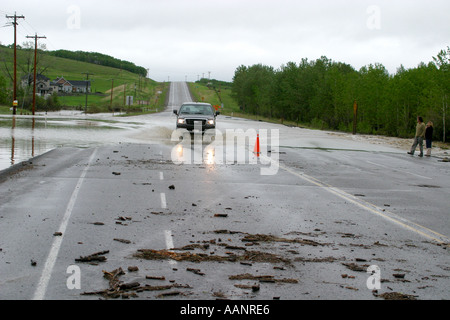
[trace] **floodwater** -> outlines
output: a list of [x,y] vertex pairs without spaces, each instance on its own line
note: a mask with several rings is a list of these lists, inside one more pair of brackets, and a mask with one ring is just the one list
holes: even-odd
[[22,116],[0,115],[0,170],[6,169],[14,165],[43,154],[55,148],[64,147],[86,148],[109,144],[145,142],[146,143],[159,142],[170,139],[172,131],[169,126],[174,123],[169,113],[163,113],[159,115],[134,117],[119,117],[113,114],[85,115],[80,112],[64,111],[47,114],[41,114],[34,116]]
[[[35,116],[22,116],[0,115],[0,171],[59,147],[66,147],[85,148],[123,143],[166,144],[173,145],[172,137],[175,127],[175,117],[173,113],[168,111],[153,114],[128,117],[121,117],[116,114],[106,114],[86,115],[81,112],[64,111],[45,114],[39,114]],[[224,140],[226,135],[226,129],[244,129],[253,128],[278,129],[282,138],[282,146],[293,148],[333,150],[337,149],[403,153],[409,150],[410,139],[402,139],[359,135],[355,136],[350,134],[293,128],[243,119],[228,117],[221,117],[218,124],[218,128],[223,134]],[[435,156],[444,151],[434,147],[433,152]]]

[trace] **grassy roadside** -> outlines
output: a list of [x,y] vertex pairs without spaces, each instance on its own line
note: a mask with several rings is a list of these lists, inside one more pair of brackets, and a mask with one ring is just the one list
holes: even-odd
[[[115,86],[112,90],[111,96],[111,88],[103,94],[88,94],[88,113],[113,112],[125,112],[133,115],[145,113],[152,113],[160,111],[164,109],[168,86],[166,83],[161,83],[155,82],[149,79],[145,79],[149,81],[147,86],[141,88],[141,97],[142,104],[135,103],[133,106],[124,106],[124,96],[129,95],[134,95],[134,84],[130,85],[123,85]],[[77,95],[57,96],[62,109],[69,110],[84,110],[86,102],[86,95],[82,94],[75,94]],[[0,114],[13,114],[9,106],[0,106]],[[23,109],[20,104],[17,110],[17,114],[31,115],[31,110]],[[39,112],[43,110],[36,110]],[[111,102],[112,95],[112,104]]]
[[[88,113],[119,111],[124,107],[124,96],[134,96],[134,105],[130,111],[135,112],[150,109],[161,109],[165,101],[165,83],[160,83],[150,79],[141,77],[134,73],[120,69],[53,56],[43,51],[38,52],[38,70],[46,70],[42,73],[52,81],[61,76],[68,80],[86,80],[86,73],[90,73],[91,89],[92,93],[88,95]],[[31,114],[21,108],[24,100],[24,93],[20,86],[21,78],[27,74],[25,70],[30,70],[30,62],[33,58],[34,50],[17,50],[18,80],[18,91],[19,108],[23,114]],[[86,102],[86,97],[84,94],[58,95],[58,103],[62,109],[73,109],[84,110]],[[2,71],[6,74],[2,74],[5,79],[9,79],[4,70],[13,70],[13,49],[1,46],[0,53],[5,59]],[[0,106],[0,114],[12,114],[8,106]],[[26,105],[24,109],[32,109]],[[12,82],[7,86],[12,88]],[[27,96],[31,95],[29,88]],[[111,102],[111,89],[113,93]]]
[[217,105],[221,106],[223,102],[223,109],[220,109],[221,114],[228,115],[235,114],[241,112],[239,107],[232,97],[231,93],[231,89],[217,88],[217,91],[212,88],[200,83],[188,83],[191,93],[193,96],[194,100],[200,102],[204,101],[213,105]]

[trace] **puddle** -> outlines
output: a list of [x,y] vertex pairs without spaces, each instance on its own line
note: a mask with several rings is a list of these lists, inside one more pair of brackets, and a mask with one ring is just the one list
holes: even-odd
[[59,147],[67,147],[86,148],[109,144],[128,143],[155,143],[159,141],[170,141],[172,130],[168,127],[172,122],[170,117],[134,117],[130,118],[122,117],[115,117],[111,114],[86,116],[82,114],[70,113],[63,114],[59,113],[54,113],[50,115],[28,116],[20,116],[0,115],[0,170],[6,169],[13,165],[23,162]]

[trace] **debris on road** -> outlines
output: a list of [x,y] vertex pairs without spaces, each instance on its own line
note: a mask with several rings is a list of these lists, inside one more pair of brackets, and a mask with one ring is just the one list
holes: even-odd
[[221,217],[225,218],[228,217],[228,214],[214,214],[214,217]]
[[206,274],[202,272],[201,271],[200,269],[188,268],[185,270],[188,271],[198,275],[204,276]]
[[129,240],[117,238],[115,238],[112,240],[127,244],[129,244],[132,242]]
[[260,289],[260,285],[258,284],[249,285],[241,284],[235,284],[234,286],[241,289],[250,289],[254,292],[259,291]]
[[144,278],[151,280],[159,280],[163,281],[166,280],[164,276],[152,276],[146,275],[146,277]]
[[105,250],[107,251],[103,251],[92,254],[88,256],[80,256],[80,258],[74,260],[77,262],[103,262],[107,260],[107,259],[104,255],[109,253],[109,250]]
[[290,278],[278,279],[274,277],[276,276],[269,275],[255,276],[248,273],[230,276],[229,277],[230,280],[256,280],[261,282],[276,283],[298,283],[298,279],[288,279]]
[[[81,293],[81,295],[99,295],[105,298],[110,298],[114,299],[122,297],[122,298],[137,297],[137,293],[147,291],[162,291],[166,290],[183,288],[188,289],[192,288],[188,285],[181,285],[176,283],[169,285],[156,286],[146,285],[142,285],[138,282],[134,281],[129,283],[124,283],[123,281],[119,280],[120,276],[125,275],[125,273],[121,267],[110,272],[103,270],[104,278],[109,281],[109,288],[102,290],[86,292]],[[183,293],[178,291],[174,292],[163,293],[157,296],[159,298],[167,296],[178,295],[182,295]]]
[[353,271],[360,272],[366,272],[368,266],[361,266],[357,264],[353,263],[341,263],[349,269]]
[[257,235],[248,234],[241,240],[244,242],[278,242],[293,243],[297,243],[305,245],[318,246],[322,246],[324,245],[318,242],[306,239],[292,239],[282,238],[271,235],[255,234]]
[[241,255],[238,255],[231,253],[226,256],[214,255],[210,255],[201,253],[183,252],[179,253],[174,251],[167,250],[139,249],[133,256],[136,258],[151,260],[173,260],[178,261],[201,262],[210,262],[214,261],[219,262],[224,262],[226,261],[231,262],[250,261],[257,262],[280,263],[290,264],[289,260],[280,256],[271,253],[256,251],[248,251]]
[[398,292],[391,292],[387,293],[379,294],[374,293],[375,298],[376,297],[380,297],[386,300],[417,300],[417,296],[406,294],[405,294]]

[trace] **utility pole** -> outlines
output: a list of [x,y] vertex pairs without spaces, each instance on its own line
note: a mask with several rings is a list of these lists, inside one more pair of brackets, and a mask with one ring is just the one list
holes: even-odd
[[87,110],[88,96],[88,85],[89,75],[94,75],[88,72],[85,73],[81,73],[86,75],[86,93],[85,110],[85,114],[87,114]]
[[17,100],[17,52],[16,46],[17,42],[17,28],[18,22],[17,24],[17,19],[24,19],[26,18],[22,15],[23,16],[18,16],[15,12],[14,16],[10,16],[6,15],[6,18],[12,18],[15,20],[12,23],[14,27],[14,66],[13,95],[13,115],[17,114],[16,113],[16,105],[15,101]]
[[125,110],[126,104],[126,84],[122,85],[124,86],[124,91],[123,102],[123,106]]
[[33,38],[35,41],[34,63],[34,71],[33,90],[33,99],[32,110],[32,114],[35,115],[36,99],[36,92],[37,72],[37,45],[38,39],[46,39],[46,37],[44,36],[38,36],[36,33],[35,36],[28,36],[25,38]]
[[354,111],[353,124],[353,135],[356,135],[357,131],[357,117],[358,105],[356,100],[354,100],[354,104],[353,107]]
[[110,109],[111,108],[113,114],[114,114],[113,105],[113,100],[114,84],[114,79],[110,79],[112,80],[111,89],[110,105]]

